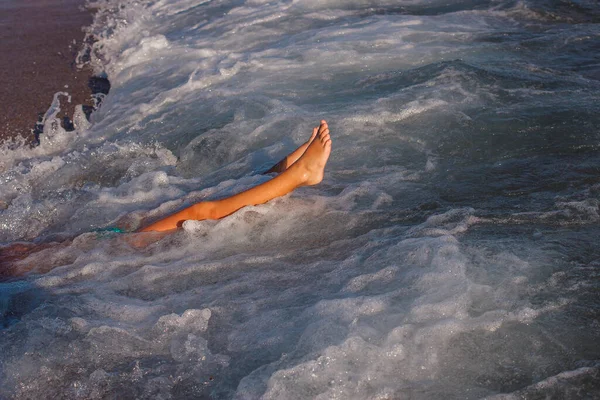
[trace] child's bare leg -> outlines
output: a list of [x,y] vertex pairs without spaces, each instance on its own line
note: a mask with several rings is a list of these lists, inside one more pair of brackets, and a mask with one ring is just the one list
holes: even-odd
[[284,171],[300,158],[314,139],[318,133],[319,127],[315,127],[309,140],[298,147],[295,151],[291,153],[276,164],[270,169],[264,174],[276,172],[274,173],[280,173]]
[[141,229],[141,232],[152,231],[164,231],[176,229],[186,220],[192,220],[219,219],[231,214],[244,206],[262,204],[272,199],[289,193],[299,186],[314,185],[321,182],[325,165],[329,157],[331,149],[331,141],[327,124],[323,119],[317,131],[313,140],[309,143],[300,157],[284,171],[269,181],[230,197],[216,201],[200,202],[152,224],[145,228]]

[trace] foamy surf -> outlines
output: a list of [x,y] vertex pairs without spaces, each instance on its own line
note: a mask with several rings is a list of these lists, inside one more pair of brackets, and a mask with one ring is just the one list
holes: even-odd
[[[113,87],[91,119],[68,133],[47,118],[48,131],[35,149],[2,150],[0,242],[26,245],[30,255],[10,261],[12,279],[0,285],[2,385],[0,395],[9,398],[213,398],[342,399],[535,398],[539,396],[573,399],[596,395],[598,385],[597,274],[600,256],[596,243],[600,185],[597,180],[598,112],[598,6],[592,2],[561,3],[464,1],[448,2],[201,2],[166,0],[154,2],[113,1],[93,3],[99,10],[89,33],[97,39],[89,51],[94,69],[107,75]],[[134,229],[194,202],[233,194],[270,179],[260,174],[303,141],[322,117],[329,121],[334,144],[323,182],[257,207],[247,207],[219,221],[187,221],[180,230],[139,249],[132,245],[139,234],[120,234],[102,229],[116,225]]]

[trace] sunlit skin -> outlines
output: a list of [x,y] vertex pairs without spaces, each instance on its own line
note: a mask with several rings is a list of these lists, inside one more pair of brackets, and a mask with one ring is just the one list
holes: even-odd
[[[154,242],[170,232],[177,229],[187,220],[219,219],[231,214],[245,206],[263,204],[274,198],[282,196],[301,186],[314,185],[320,183],[323,177],[324,168],[328,160],[331,150],[331,140],[327,123],[323,120],[318,127],[314,128],[312,134],[308,140],[270,169],[267,173],[279,173],[273,179],[233,196],[218,200],[197,203],[137,231],[140,232],[161,232],[162,234],[146,236],[134,235],[123,236],[126,242],[137,248],[142,248]],[[21,275],[32,269],[34,265],[15,265],[30,255],[44,249],[70,245],[71,240],[60,243],[50,243],[39,245],[23,243],[16,243],[0,249],[0,281],[11,276]],[[49,270],[54,266],[49,264],[44,268]]]
[[324,169],[331,151],[331,141],[329,129],[326,121],[322,120],[319,127],[314,128],[309,140],[274,166],[267,172],[275,172],[280,173],[272,179],[238,194],[222,199],[197,203],[151,224],[139,230],[139,232],[157,231],[162,232],[175,230],[187,220],[211,220],[223,218],[246,206],[263,204],[275,198],[288,194],[298,187],[318,184],[322,181]]

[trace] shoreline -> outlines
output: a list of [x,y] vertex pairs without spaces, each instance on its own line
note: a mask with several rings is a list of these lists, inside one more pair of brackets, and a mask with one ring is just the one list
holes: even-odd
[[65,117],[71,120],[75,106],[80,104],[93,107],[94,103],[89,83],[93,75],[90,68],[78,68],[75,64],[75,59],[84,42],[85,35],[84,28],[93,22],[93,11],[85,7],[86,0],[36,0],[25,3],[18,0],[8,0],[0,3],[0,51],[8,57],[0,58],[0,86],[6,95],[0,97],[0,143],[25,138],[25,143],[34,144],[36,140],[34,129],[40,117],[50,108],[55,92],[67,92],[71,97],[71,103],[61,102],[61,111],[58,116],[63,121]]

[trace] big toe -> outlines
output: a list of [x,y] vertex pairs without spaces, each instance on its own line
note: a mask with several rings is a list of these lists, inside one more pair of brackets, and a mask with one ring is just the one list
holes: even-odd
[[322,120],[319,127],[319,132],[321,132],[325,130],[326,129],[328,129],[328,125],[326,121],[324,120]]
[[315,129],[314,127],[310,138],[309,141],[312,141],[317,135],[319,128],[320,127],[315,127]]

